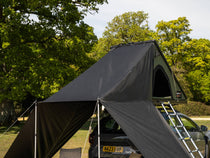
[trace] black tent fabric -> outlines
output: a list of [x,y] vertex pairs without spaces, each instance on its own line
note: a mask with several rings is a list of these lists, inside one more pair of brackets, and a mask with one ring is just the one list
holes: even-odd
[[[92,114],[97,100],[106,107],[111,116],[118,122],[129,138],[143,154],[145,158],[174,158],[178,157],[183,158],[188,158],[190,156],[152,103],[154,63],[158,46],[155,41],[148,41],[114,47],[111,51],[95,64],[73,81],[67,85],[61,90],[44,101],[38,104],[38,135],[37,133],[38,148],[37,153],[39,158],[45,158],[52,157],[67,140],[72,137],[75,132],[85,123]],[[34,111],[25,125],[8,151],[5,157],[10,158],[20,157],[25,158],[32,158],[34,154]]]
[[[63,102],[58,102],[56,103],[47,103],[49,104],[39,103],[38,106],[38,125],[37,138],[38,136],[37,145],[38,149],[37,156],[39,158],[45,158],[52,157],[56,152],[58,150],[63,146],[66,141],[75,134],[88,119],[92,114],[95,107],[95,102],[73,102],[69,103]],[[5,157],[16,158],[34,158],[34,131],[35,127],[34,122],[35,122],[34,118],[34,110],[30,115],[29,119],[24,126],[10,148]]]
[[105,104],[108,111],[119,124],[122,128],[129,138],[141,152],[145,158],[186,158],[190,157],[182,147],[179,141],[175,135],[167,124],[159,112],[150,101],[126,102],[107,102],[107,100]]

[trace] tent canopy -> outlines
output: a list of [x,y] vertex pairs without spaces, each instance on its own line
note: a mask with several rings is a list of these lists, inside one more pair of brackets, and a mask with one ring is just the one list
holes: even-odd
[[[37,135],[38,147],[37,153],[39,158],[52,157],[64,144],[88,119],[92,115],[97,100],[104,105],[109,113],[119,124],[130,139],[146,158],[160,158],[190,157],[190,156],[180,142],[156,108],[153,103],[164,100],[179,101],[185,101],[186,97],[179,84],[173,74],[158,46],[155,41],[146,41],[113,47],[111,51],[77,78],[49,98],[42,102],[38,103],[38,131]],[[27,122],[6,154],[5,158],[21,157],[32,158],[34,154],[34,111]]]

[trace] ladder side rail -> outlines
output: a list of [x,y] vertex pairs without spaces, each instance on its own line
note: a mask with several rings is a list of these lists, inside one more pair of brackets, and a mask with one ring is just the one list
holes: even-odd
[[196,150],[198,150],[198,147],[196,145],[194,141],[185,127],[183,123],[180,118],[176,116],[180,123],[183,127],[181,127],[185,130],[184,131],[190,139]]
[[161,104],[163,108],[170,120],[177,133],[178,133],[182,141],[184,139],[180,132],[179,131],[171,117],[168,112],[164,105],[165,104]]
[[195,149],[196,150],[194,150],[191,152],[195,151],[193,152],[198,152],[201,157],[202,158],[203,158],[203,156],[199,149],[195,143],[193,139],[185,127],[183,123],[177,114],[176,117],[179,121],[179,122],[184,130],[184,131],[187,135],[189,138]]
[[195,158],[195,157],[187,144],[184,138],[179,131],[171,117],[168,112],[163,103],[161,103],[161,104],[163,108],[170,120],[172,124],[179,136],[181,140],[184,144],[186,147],[188,151],[191,155],[193,158]]
[[[198,152],[201,158],[203,158],[203,156],[199,149],[195,143],[191,136],[185,127],[182,121],[179,116],[178,116],[176,111],[174,109],[171,103],[169,101],[168,103],[170,107],[174,113],[181,126],[184,130],[184,131],[190,139],[190,140],[193,145],[195,149],[194,152],[195,152]],[[193,151],[190,150],[190,153],[192,153]],[[188,146],[187,144],[186,148]]]

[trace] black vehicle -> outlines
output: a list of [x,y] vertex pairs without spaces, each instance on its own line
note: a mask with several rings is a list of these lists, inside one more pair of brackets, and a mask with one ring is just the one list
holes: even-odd
[[[100,151],[101,158],[129,158],[132,153],[138,155],[139,158],[141,157],[143,158],[140,151],[136,148],[123,131],[114,119],[110,116],[105,116],[107,117],[102,118],[100,122],[100,144],[101,142]],[[181,113],[177,113],[182,121],[185,127],[188,131],[191,136],[204,157],[206,158],[210,158],[210,138],[207,137],[204,133],[206,132],[209,133],[209,131],[207,132],[207,127],[202,125],[200,128],[193,120],[192,120],[187,116]],[[98,127],[96,126],[91,134],[90,133],[89,140],[90,144],[89,153],[89,158],[96,158],[98,157],[97,134]],[[171,127],[174,132],[178,135],[171,122],[166,113],[161,112],[162,115]],[[175,116],[171,118],[175,124],[178,123]],[[197,154],[199,153],[194,153],[195,157],[201,157]],[[184,131],[178,131],[184,135],[185,135]]]

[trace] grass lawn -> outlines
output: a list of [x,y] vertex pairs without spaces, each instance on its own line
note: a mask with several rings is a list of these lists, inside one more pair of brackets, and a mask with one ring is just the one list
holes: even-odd
[[[89,145],[88,138],[87,133],[88,135],[88,130],[89,122],[88,122],[70,139],[62,148],[70,149],[73,148],[82,147],[83,149],[86,138],[87,138],[87,142],[86,145],[82,158],[88,158],[88,151]],[[7,129],[4,127],[0,127],[0,158],[4,157],[4,156],[12,143],[17,135],[18,132],[21,126],[21,125],[13,127],[9,132],[8,132],[3,136],[1,138],[1,134]],[[195,120],[195,121],[199,126],[202,125],[206,125],[210,131],[210,121],[200,120]],[[55,158],[59,158],[59,151],[52,157]]]
[[[90,130],[88,130],[90,122],[88,120],[79,131],[61,148],[69,149],[81,147],[83,150],[84,146],[86,140],[86,144],[85,149],[83,153],[82,158],[88,158],[88,151],[89,147],[88,136],[89,138],[88,131]],[[0,127],[0,158],[3,158],[6,153],[11,145],[15,139],[19,131],[23,124],[19,124],[18,126],[15,126],[10,129],[6,134],[2,136],[2,135],[5,131],[8,128],[6,127]],[[52,157],[55,158],[59,158],[59,151]],[[96,122],[93,122],[93,126],[95,126]]]
[[[88,133],[88,130],[79,130],[64,146],[61,148],[67,149],[71,149],[75,148],[80,147],[83,149],[85,143],[86,137]],[[88,138],[87,136],[87,141],[86,146],[84,152],[82,156],[82,158],[88,158],[88,153],[89,145]],[[55,158],[59,158],[59,151],[52,157]]]
[[[84,142],[85,144],[86,137],[88,133],[88,130],[80,130],[62,147],[68,149],[80,147],[84,148]],[[17,132],[16,134],[12,132],[8,132],[8,133],[1,137],[0,138],[0,158],[3,158],[9,148],[16,137],[17,136]],[[82,158],[87,158],[88,156],[89,143],[87,139],[87,141],[86,146]],[[59,151],[52,157],[55,158],[59,158]]]
[[208,130],[210,130],[210,121],[208,120],[193,120],[193,118],[210,118],[210,116],[191,116],[192,120],[198,124],[199,126],[204,125],[208,127]]
[[[82,151],[84,147],[86,149],[83,151],[82,158],[88,158],[89,140],[88,142],[89,134],[89,130],[90,120],[86,122],[76,134],[75,132],[75,135],[61,148],[67,149],[71,149],[81,147],[82,149]],[[97,120],[95,119],[93,119],[92,128],[94,128],[97,124]],[[59,158],[59,151],[52,157],[55,158]],[[86,141],[86,146],[85,144]]]
[[9,148],[13,142],[16,137],[18,133],[18,132],[22,126],[22,124],[17,125],[19,126],[15,126],[10,129],[7,133],[2,136],[2,135],[7,128],[5,127],[0,127],[0,158],[3,158]]
[[208,130],[210,130],[210,121],[208,120],[194,120],[194,122],[196,122],[199,126],[204,125],[208,127]]
[[210,116],[190,116],[193,118],[210,118]]
[[0,157],[3,158],[10,146],[15,138],[16,138],[17,134],[8,134],[4,135],[4,136],[0,138]]

